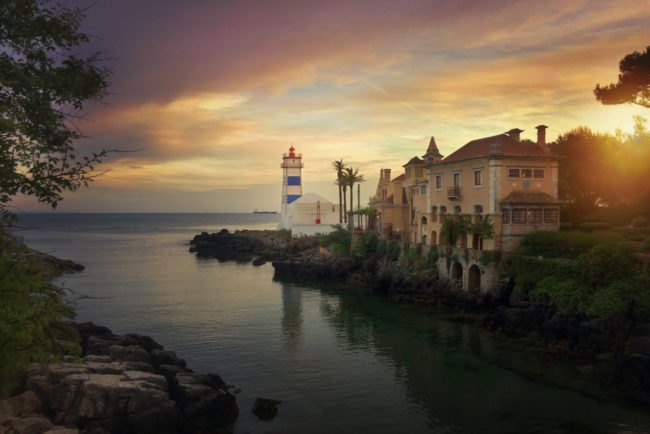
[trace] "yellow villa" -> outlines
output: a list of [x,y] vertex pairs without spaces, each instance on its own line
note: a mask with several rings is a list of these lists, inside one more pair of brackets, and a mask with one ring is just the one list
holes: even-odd
[[[446,219],[470,218],[474,224],[488,218],[494,227],[493,237],[485,239],[470,233],[462,234],[451,248],[456,249],[454,257],[465,258],[452,262],[440,260],[439,267],[441,275],[455,279],[463,288],[471,290],[485,289],[493,285],[498,277],[494,271],[480,265],[480,255],[482,250],[509,252],[516,248],[524,235],[535,230],[559,230],[558,160],[546,143],[546,125],[538,125],[536,141],[521,140],[522,129],[513,129],[505,133],[471,141],[443,159],[432,136],[423,158],[414,157],[406,163],[403,183],[406,208],[401,215],[406,218],[404,241],[432,247],[446,244],[441,232]],[[388,237],[387,228],[396,225],[399,217],[388,217],[386,204],[375,205],[383,219],[382,233]],[[392,188],[393,194],[400,187],[382,175],[377,190],[378,198],[384,190]]]

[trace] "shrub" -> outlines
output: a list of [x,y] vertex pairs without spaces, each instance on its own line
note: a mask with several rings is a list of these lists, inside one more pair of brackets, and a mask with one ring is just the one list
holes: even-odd
[[643,252],[650,252],[650,236],[648,237],[646,237],[641,244],[640,249]]
[[560,231],[570,231],[572,228],[572,224],[569,222],[561,222],[559,228]]
[[632,220],[631,225],[634,228],[645,228],[649,226],[647,217],[641,216],[637,216]]
[[438,260],[440,256],[438,250],[434,247],[432,247],[429,251],[427,255],[427,259],[430,264],[435,265],[436,265]]
[[397,261],[399,257],[400,253],[400,248],[399,243],[393,240],[392,240],[387,243],[386,251],[387,249],[386,255],[389,260],[393,262]]
[[542,256],[548,258],[576,258],[581,254],[586,252],[596,245],[611,242],[617,240],[620,236],[612,233],[592,234],[569,232],[537,231],[528,234],[523,238],[519,248],[518,253],[531,256]]
[[66,302],[63,289],[44,281],[51,276],[51,272],[31,258],[26,248],[17,249],[9,246],[8,240],[0,238],[0,291],[0,387],[8,384],[18,371],[33,361],[46,362],[54,348],[53,325],[62,319],[72,317],[74,312],[70,305]]
[[613,226],[609,223],[605,222],[583,222],[578,225],[579,230],[583,232],[589,232],[602,231],[610,229]]
[[356,256],[362,259],[368,259],[377,254],[378,246],[379,242],[378,235],[375,233],[368,234],[362,235],[359,239],[355,248],[355,256]]

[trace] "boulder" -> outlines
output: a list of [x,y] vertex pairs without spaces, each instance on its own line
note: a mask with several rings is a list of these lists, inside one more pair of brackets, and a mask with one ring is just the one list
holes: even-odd
[[258,397],[255,402],[252,411],[260,420],[272,420],[277,416],[278,412],[277,405],[283,401],[263,398]]

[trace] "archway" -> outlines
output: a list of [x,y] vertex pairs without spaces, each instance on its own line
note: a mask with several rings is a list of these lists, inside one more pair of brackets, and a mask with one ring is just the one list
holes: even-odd
[[432,231],[431,236],[431,246],[436,245],[437,241],[437,235],[436,231]]
[[451,274],[452,279],[459,284],[462,285],[462,281],[463,271],[462,265],[458,262],[455,262],[452,267]]
[[479,267],[476,265],[472,265],[468,271],[468,291],[476,291],[480,290],[480,285],[481,273]]

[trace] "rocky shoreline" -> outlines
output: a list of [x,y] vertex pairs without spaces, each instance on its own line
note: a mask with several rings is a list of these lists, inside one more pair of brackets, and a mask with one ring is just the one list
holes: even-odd
[[[55,337],[55,354],[51,355],[49,363],[31,363],[0,392],[0,434],[28,434],[37,433],[60,434],[85,433],[99,434],[112,433],[179,433],[230,432],[239,412],[235,396],[229,392],[230,387],[216,374],[196,374],[186,366],[186,362],[148,336],[133,334],[115,335],[108,328],[91,323],[60,322],[51,325],[47,333]],[[35,261],[40,264],[39,278],[45,282],[61,274],[82,271],[84,267],[69,260],[65,260],[31,249],[19,253],[18,260]]]
[[62,356],[62,363],[30,364],[10,390],[4,390],[4,399],[0,400],[0,433],[33,433],[68,434],[80,432],[87,433],[180,433],[229,432],[239,412],[235,397],[228,391],[229,387],[217,374],[198,375],[187,368],[184,360],[164,348],[150,337],[133,334],[115,335],[108,328],[88,323],[64,323],[67,339],[58,343],[80,344],[82,354]]
[[[339,282],[345,286],[366,288],[369,292],[388,297],[393,300],[417,303],[446,311],[452,319],[474,323],[497,332],[507,338],[533,337],[551,357],[564,361],[586,362],[595,361],[608,366],[606,375],[598,379],[603,387],[615,389],[617,396],[650,405],[650,324],[636,318],[591,318],[559,312],[555,307],[542,301],[529,299],[514,291],[512,279],[504,279],[498,287],[487,293],[471,293],[454,288],[450,281],[440,278],[431,270],[411,270],[407,265],[378,260],[360,260],[353,257],[341,257],[318,248],[318,239],[297,239],[299,248],[294,244],[290,250],[282,247],[290,244],[285,240],[273,239],[274,231],[238,231],[232,234],[222,229],[219,235],[202,233],[194,238],[191,250],[208,257],[213,256],[220,260],[271,260],[274,268],[274,278],[279,280]],[[276,247],[269,250],[269,242]],[[228,255],[235,250],[237,255]]]

